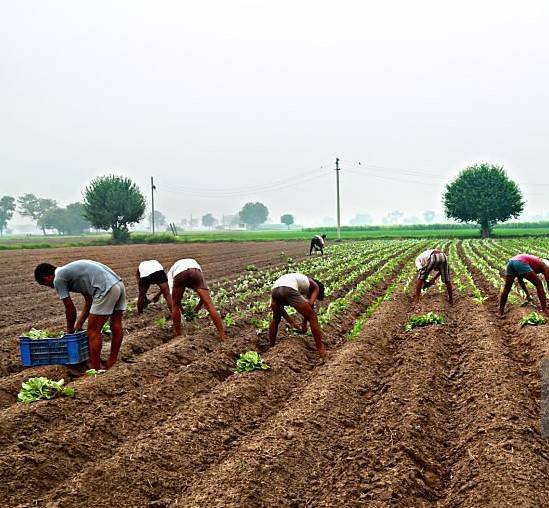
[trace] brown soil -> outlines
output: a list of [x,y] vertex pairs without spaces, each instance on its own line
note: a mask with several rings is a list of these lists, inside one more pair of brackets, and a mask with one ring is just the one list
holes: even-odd
[[[514,308],[503,320],[496,317],[495,295],[476,271],[472,274],[491,299],[486,305],[478,305],[468,296],[458,297],[453,307],[433,288],[421,301],[416,313],[434,310],[445,317],[445,324],[403,332],[413,308],[401,289],[368,320],[358,340],[349,343],[344,338],[358,315],[394,281],[400,267],[385,281],[326,327],[326,339],[330,355],[325,362],[319,361],[310,338],[281,332],[278,344],[263,355],[271,369],[238,376],[231,373],[236,355],[241,351],[265,343],[246,322],[231,329],[231,341],[221,345],[208,321],[187,328],[185,337],[174,339],[151,324],[161,311],[152,309],[145,316],[129,318],[122,361],[104,376],[73,381],[77,397],[24,405],[15,403],[14,396],[22,380],[31,375],[67,376],[64,367],[46,367],[17,372],[13,318],[18,306],[11,306],[12,316],[5,315],[3,374],[0,383],[0,476],[0,505],[8,507],[173,506],[265,507],[440,506],[549,506],[549,444],[541,435],[538,364],[549,348],[549,328],[519,329],[515,322],[527,310]],[[105,261],[130,280],[138,259],[156,257],[166,265],[176,257],[195,256],[202,263],[210,280],[237,276],[249,262],[261,266],[278,263],[280,250],[294,256],[303,251],[303,244],[254,244],[113,247],[43,250],[54,263],[85,256]],[[12,267],[12,292],[29,300],[34,313],[40,308],[32,282],[17,283],[16,272],[20,277],[41,258],[39,251],[0,253]],[[62,325],[59,304],[49,292],[37,297],[47,304],[43,321]],[[167,253],[162,248],[185,249]],[[116,264],[108,258],[118,254]]]

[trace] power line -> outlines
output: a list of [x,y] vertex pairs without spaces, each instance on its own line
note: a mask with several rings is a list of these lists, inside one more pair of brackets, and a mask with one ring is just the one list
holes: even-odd
[[312,175],[308,172],[289,179],[267,184],[222,190],[222,189],[213,190],[208,188],[198,188],[182,187],[175,185],[170,185],[159,187],[163,191],[208,198],[235,197],[252,193],[258,193],[275,191],[294,186],[298,186],[328,176],[329,172],[324,171],[319,174],[318,170],[314,170],[316,174]]

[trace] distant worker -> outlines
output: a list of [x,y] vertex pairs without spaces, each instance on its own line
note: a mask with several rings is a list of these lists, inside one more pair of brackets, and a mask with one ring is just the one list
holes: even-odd
[[517,277],[519,283],[527,295],[528,300],[531,300],[523,279],[528,279],[536,288],[542,311],[549,316],[549,311],[547,307],[547,300],[543,284],[537,275],[542,273],[549,288],[549,260],[543,259],[533,255],[523,253],[515,256],[508,261],[506,269],[505,284],[501,294],[499,306],[499,312],[503,315],[506,303],[514,281]]
[[[272,287],[271,298],[271,305],[273,316],[269,328],[269,341],[271,347],[275,345],[279,323],[283,317],[294,329],[300,329],[303,334],[307,332],[307,325],[309,321],[317,350],[321,357],[325,357],[326,353],[322,341],[322,334],[314,308],[315,300],[324,300],[324,285],[319,281],[300,273],[290,273],[282,276],[276,280]],[[288,305],[293,306],[303,317],[303,323],[301,327],[287,313],[284,307]]]
[[[441,277],[446,286],[449,303],[453,304],[453,290],[450,275],[448,260],[446,254],[439,249],[435,248],[423,252],[415,259],[415,265],[419,272],[416,282],[414,296],[414,302],[418,303],[423,287],[427,288],[435,284],[436,280]],[[427,280],[430,273],[434,270],[438,272],[430,281]]]
[[313,253],[313,248],[316,252],[320,251],[323,256],[323,251],[325,243],[326,235],[327,234],[323,234],[321,235],[316,235],[311,239],[309,256]]
[[[137,308],[138,314],[142,314],[145,307],[152,302],[157,302],[163,295],[170,312],[172,311],[172,300],[168,283],[168,279],[163,267],[157,260],[148,260],[140,263],[136,274],[139,292],[137,304]],[[159,289],[158,293],[149,301],[147,297],[147,292],[152,284],[158,285]]]
[[[87,329],[90,357],[90,368],[98,370],[104,368],[108,369],[116,363],[123,337],[122,317],[126,307],[126,290],[121,278],[109,267],[98,262],[90,260],[77,260],[58,268],[48,263],[41,263],[35,269],[35,278],[38,283],[55,289],[59,297],[63,301],[65,308],[67,332],[72,334],[76,330],[82,329],[85,321],[88,320]],[[103,326],[109,318],[112,337],[110,355],[105,365],[101,365],[102,336],[101,331]],[[75,306],[70,296],[71,292],[82,294],[85,300],[84,305],[78,317]]]
[[193,259],[181,259],[176,261],[167,273],[168,283],[171,290],[172,306],[172,316],[175,336],[181,336],[181,303],[184,292],[186,288],[193,289],[197,294],[200,300],[194,310],[197,312],[204,306],[208,312],[214,324],[218,331],[221,340],[227,339],[221,318],[214,305],[211,299],[208,286],[204,278],[202,270],[197,261]]

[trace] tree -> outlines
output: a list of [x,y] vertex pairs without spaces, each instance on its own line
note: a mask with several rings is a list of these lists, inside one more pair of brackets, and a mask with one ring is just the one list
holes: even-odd
[[45,229],[53,229],[57,230],[58,234],[65,234],[66,230],[66,223],[65,210],[59,207],[55,207],[50,209],[46,212],[42,218],[42,224]]
[[248,201],[239,213],[240,219],[247,227],[254,229],[259,225],[265,223],[267,219],[268,215],[268,208],[263,204],[259,202],[253,203]]
[[280,222],[287,225],[288,229],[290,228],[290,224],[291,226],[294,222],[294,216],[291,214],[283,214],[280,218]]
[[434,211],[428,210],[422,213],[423,217],[426,223],[432,223],[436,215]]
[[42,219],[43,224],[45,228],[57,230],[58,234],[80,234],[90,228],[90,224],[84,216],[85,211],[82,203],[73,203],[64,208],[55,207],[47,211]]
[[6,230],[8,221],[12,218],[16,207],[15,200],[13,197],[5,195],[0,200],[0,235],[3,235],[5,230]]
[[210,213],[206,214],[207,215],[202,216],[202,224],[203,226],[211,228],[212,227],[218,222],[216,218]]
[[68,230],[69,234],[80,234],[90,229],[92,224],[86,219],[85,212],[85,208],[83,204],[79,202],[75,202],[70,204],[66,206],[67,217],[68,223]]
[[129,226],[141,221],[144,215],[146,206],[145,198],[137,185],[128,178],[111,175],[95,178],[84,191],[84,203],[85,215],[92,225],[98,229],[111,230],[114,242],[126,242],[129,238]]
[[[160,211],[155,209],[154,213],[154,217],[155,229],[159,229],[161,227],[166,225],[167,221],[165,215]],[[152,230],[152,216],[153,218],[152,212],[148,214],[147,219]]]
[[469,167],[462,171],[454,181],[446,186],[446,192],[443,201],[447,217],[462,222],[475,222],[479,224],[483,238],[489,237],[493,227],[498,222],[503,222],[509,219],[518,217],[524,209],[524,202],[521,191],[516,183],[509,179],[503,167],[484,163]]
[[51,209],[57,207],[56,200],[44,198],[39,198],[32,194],[25,194],[18,199],[18,203],[20,207],[19,211],[20,215],[29,217],[36,222],[37,226],[41,228],[44,235],[46,234],[46,227],[43,221],[45,214]]

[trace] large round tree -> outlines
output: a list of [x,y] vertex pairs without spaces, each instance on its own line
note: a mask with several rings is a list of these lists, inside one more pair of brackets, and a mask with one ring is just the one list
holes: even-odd
[[521,191],[516,183],[509,179],[503,167],[484,163],[469,167],[462,171],[454,181],[447,186],[443,201],[447,217],[463,222],[474,222],[480,225],[482,238],[489,237],[493,227],[496,223],[506,221],[511,218],[517,218],[524,209],[524,202]]
[[95,178],[84,191],[84,202],[85,216],[95,228],[108,230],[112,229],[113,240],[118,243],[125,242],[129,239],[129,226],[139,222],[143,218],[146,206],[145,198],[136,184],[128,178],[112,175]]
[[249,228],[254,229],[259,225],[264,223],[268,217],[268,209],[263,203],[259,202],[247,202],[239,213],[240,220]]

